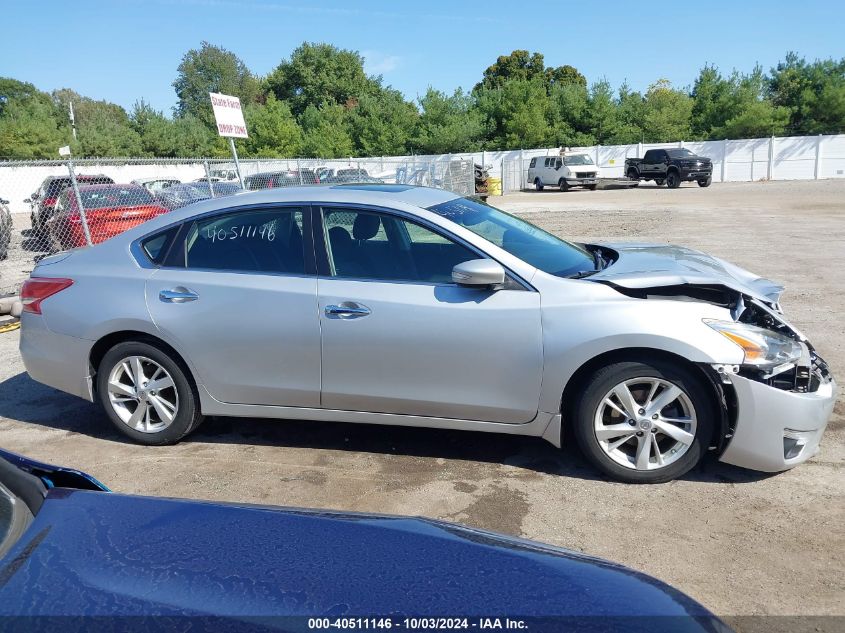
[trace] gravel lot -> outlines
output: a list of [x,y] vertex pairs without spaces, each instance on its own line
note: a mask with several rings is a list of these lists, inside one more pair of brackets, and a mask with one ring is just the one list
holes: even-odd
[[[571,446],[560,452],[538,439],[470,433],[326,423],[212,419],[187,440],[174,447],[146,448],[124,442],[97,407],[32,382],[25,373],[17,352],[18,332],[0,334],[0,430],[3,447],[42,460],[84,469],[119,492],[429,516],[531,538],[613,559],[656,576],[687,592],[720,615],[845,615],[845,448],[845,401],[841,396],[818,457],[798,468],[771,477],[708,461],[683,480],[657,486],[641,487],[606,482],[591,469]],[[497,204],[574,241],[606,238],[680,243],[704,250],[786,284],[784,309],[830,363],[841,382],[845,368],[845,181],[714,184],[709,190],[686,185],[675,191],[646,185],[630,190],[521,193],[495,200]]]

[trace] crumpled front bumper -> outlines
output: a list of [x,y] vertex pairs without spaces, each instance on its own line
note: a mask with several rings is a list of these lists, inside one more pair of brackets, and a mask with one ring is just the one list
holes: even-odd
[[782,390],[743,376],[733,375],[729,378],[735,390],[737,402],[737,419],[733,436],[720,457],[721,461],[738,466],[760,471],[775,472],[789,469],[806,461],[819,452],[819,445],[836,401],[837,387],[832,377],[822,380],[817,390],[812,392],[799,392]]

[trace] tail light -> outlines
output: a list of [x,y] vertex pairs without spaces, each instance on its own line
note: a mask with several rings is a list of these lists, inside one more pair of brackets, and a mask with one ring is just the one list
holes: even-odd
[[69,287],[74,283],[72,279],[66,278],[30,278],[24,282],[20,295],[23,312],[27,312],[35,314],[42,314],[41,309],[41,302],[47,298]]

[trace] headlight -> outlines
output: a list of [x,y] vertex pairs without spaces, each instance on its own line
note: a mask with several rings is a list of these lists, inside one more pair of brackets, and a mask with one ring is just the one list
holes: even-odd
[[756,326],[735,322],[704,319],[705,323],[743,349],[745,355],[744,364],[752,365],[760,367],[773,367],[787,363],[796,362],[802,356],[802,348],[799,342],[778,333]]

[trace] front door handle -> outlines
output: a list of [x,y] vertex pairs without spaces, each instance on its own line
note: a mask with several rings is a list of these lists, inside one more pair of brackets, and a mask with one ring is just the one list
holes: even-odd
[[327,317],[345,319],[353,319],[363,317],[371,314],[371,310],[367,307],[353,302],[343,302],[338,305],[327,305],[324,311]]
[[172,289],[160,291],[159,298],[162,302],[171,303],[184,303],[197,300],[200,296],[195,292],[190,290],[182,286],[177,287]]

